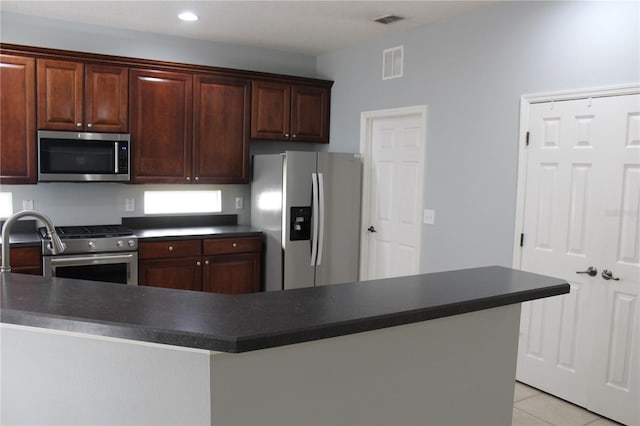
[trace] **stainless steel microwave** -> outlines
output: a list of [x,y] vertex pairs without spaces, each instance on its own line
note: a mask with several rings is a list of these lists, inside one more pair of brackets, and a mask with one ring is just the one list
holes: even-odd
[[51,131],[38,130],[38,181],[45,182],[85,182],[92,181],[115,182],[126,182],[130,180],[130,134]]

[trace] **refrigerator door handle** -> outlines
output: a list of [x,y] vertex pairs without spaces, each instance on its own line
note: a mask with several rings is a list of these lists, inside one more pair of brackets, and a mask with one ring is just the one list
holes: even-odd
[[319,221],[319,195],[317,174],[315,172],[311,174],[312,180],[312,208],[313,228],[313,232],[311,242],[311,259],[310,266],[316,266],[317,249],[318,243]]
[[318,183],[319,189],[318,193],[319,215],[319,226],[317,250],[317,260],[316,264],[321,266],[322,259],[323,247],[325,228],[325,207],[324,180],[323,173],[318,173]]

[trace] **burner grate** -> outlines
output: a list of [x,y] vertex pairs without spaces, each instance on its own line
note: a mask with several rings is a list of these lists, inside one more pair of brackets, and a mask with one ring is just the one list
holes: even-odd
[[[133,234],[131,229],[124,225],[93,225],[89,226],[64,226],[56,227],[56,231],[61,239],[88,238],[103,238],[123,236],[127,236]],[[40,232],[44,238],[46,235],[46,228],[40,228]]]

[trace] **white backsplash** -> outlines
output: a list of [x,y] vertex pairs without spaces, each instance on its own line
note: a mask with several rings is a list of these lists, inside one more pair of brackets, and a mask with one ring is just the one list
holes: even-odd
[[[238,223],[248,225],[250,221],[250,185],[138,185],[114,183],[92,183],[40,183],[36,185],[1,185],[0,192],[12,192],[14,213],[23,209],[23,201],[33,201],[33,209],[49,216],[57,226],[76,225],[115,224],[120,223],[122,217],[131,216],[144,216],[143,195],[145,190],[222,190],[222,214],[238,214]],[[135,199],[135,210],[130,212],[126,211],[127,199]],[[243,209],[235,209],[235,197],[243,197]]]

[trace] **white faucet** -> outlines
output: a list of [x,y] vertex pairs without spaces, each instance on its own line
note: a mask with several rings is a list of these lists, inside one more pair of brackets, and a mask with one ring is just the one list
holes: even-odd
[[10,229],[17,220],[23,217],[32,217],[40,220],[44,223],[47,230],[47,234],[51,241],[52,247],[51,251],[53,255],[63,252],[65,248],[56,231],[53,223],[49,217],[41,213],[30,210],[25,210],[14,214],[7,219],[3,226],[1,239],[2,243],[2,265],[0,268],[0,272],[11,272],[10,259]]

